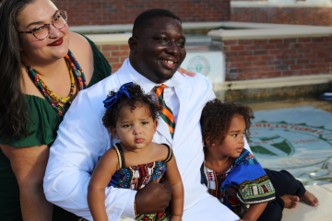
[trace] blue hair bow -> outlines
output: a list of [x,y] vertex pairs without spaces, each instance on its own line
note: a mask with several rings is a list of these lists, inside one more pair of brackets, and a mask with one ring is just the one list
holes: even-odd
[[113,109],[112,108],[117,101],[124,95],[131,99],[131,96],[128,90],[128,87],[130,87],[134,85],[134,83],[132,82],[128,82],[130,83],[123,84],[117,92],[111,96],[109,96],[103,101],[104,105],[105,108],[109,110],[109,109]]

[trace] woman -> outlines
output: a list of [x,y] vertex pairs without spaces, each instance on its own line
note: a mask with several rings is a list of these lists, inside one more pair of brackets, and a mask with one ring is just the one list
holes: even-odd
[[[0,140],[0,216],[3,221],[12,220],[52,221],[52,205],[46,201],[43,191],[42,184],[50,146],[54,140],[58,126],[71,102],[79,91],[101,80],[111,73],[111,67],[101,53],[91,41],[76,33],[70,32],[68,28],[66,12],[57,8],[51,0],[2,0],[0,5]],[[53,214],[53,220],[79,220],[75,216],[55,207]]]

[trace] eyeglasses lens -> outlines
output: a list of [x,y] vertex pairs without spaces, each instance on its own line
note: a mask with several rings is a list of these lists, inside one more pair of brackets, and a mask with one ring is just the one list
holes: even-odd
[[58,11],[56,15],[55,13],[54,19],[52,25],[53,23],[53,26],[59,29],[63,28],[67,23],[67,13],[64,11]]
[[[53,19],[52,24],[55,28],[60,29],[64,27],[67,23],[67,15],[66,11],[59,11],[54,15]],[[49,36],[50,32],[50,24],[44,24],[44,25],[33,30],[33,34],[37,39],[42,40],[43,40]]]

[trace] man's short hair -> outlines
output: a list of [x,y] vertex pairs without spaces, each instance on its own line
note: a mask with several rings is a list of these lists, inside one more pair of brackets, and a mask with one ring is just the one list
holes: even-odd
[[182,23],[181,19],[173,13],[171,11],[164,9],[151,9],[143,12],[137,16],[134,22],[133,29],[133,36],[136,36],[140,34],[138,33],[146,28],[146,27],[152,19],[163,17],[167,17],[172,18],[179,21],[181,23]]

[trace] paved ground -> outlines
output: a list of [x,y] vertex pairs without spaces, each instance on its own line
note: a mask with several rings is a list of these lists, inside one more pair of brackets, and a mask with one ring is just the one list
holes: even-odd
[[326,184],[319,186],[315,185],[311,186],[307,186],[307,190],[311,191],[313,193],[318,197],[320,201],[320,205],[317,207],[312,207],[301,202],[295,209],[285,209],[283,212],[283,217],[282,221],[331,221],[332,219],[331,202],[332,204],[332,184]]
[[[304,183],[307,183],[306,188],[317,196],[320,200],[320,204],[317,208],[311,207],[301,202],[296,209],[285,209],[284,212],[282,221],[332,221],[332,212],[331,208],[332,200],[332,182],[331,178],[332,158],[328,156],[323,169],[321,164],[317,163],[313,163],[313,166],[307,168],[317,172],[309,172]],[[317,120],[331,124],[332,119],[327,112],[332,113],[332,102],[321,101],[313,99],[294,99],[290,100],[286,100],[269,102],[247,103],[257,113],[275,113],[275,110],[291,109],[298,110],[302,108],[307,109],[313,108],[315,110],[322,111],[322,115]],[[292,170],[291,168],[293,174],[300,174],[296,172],[301,171],[302,167],[296,167],[297,162],[299,164],[303,163],[303,160],[299,160],[293,157],[293,159],[284,162],[290,162],[294,164]],[[318,150],[312,155],[323,155],[325,154],[324,150]],[[294,116],[285,116],[285,118],[302,116],[295,112]],[[312,180],[310,182],[310,177],[314,179],[318,176],[323,177],[323,179]],[[305,160],[308,161],[312,160],[316,157],[309,157]],[[328,132],[331,140],[331,134],[330,132],[332,128],[328,128]],[[293,166],[286,163],[283,165],[290,168]],[[304,117],[303,122],[308,122]],[[330,144],[330,150],[332,147]],[[289,155],[294,157],[295,155]],[[264,163],[268,163],[268,161]]]

